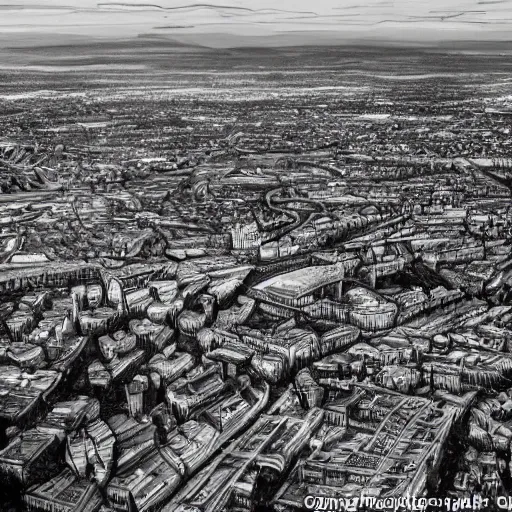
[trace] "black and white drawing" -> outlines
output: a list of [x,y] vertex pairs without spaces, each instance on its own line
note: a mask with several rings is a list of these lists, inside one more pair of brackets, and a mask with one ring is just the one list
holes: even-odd
[[512,510],[512,2],[508,0],[383,1],[307,0],[211,0],[199,4],[178,1],[11,0],[0,7],[0,512],[227,512]]

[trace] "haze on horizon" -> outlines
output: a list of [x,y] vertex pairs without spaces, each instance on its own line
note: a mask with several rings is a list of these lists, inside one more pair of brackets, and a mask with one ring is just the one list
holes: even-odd
[[10,0],[0,6],[0,45],[4,47],[22,43],[35,44],[40,40],[45,42],[87,39],[107,40],[133,38],[141,35],[160,36],[182,42],[215,47],[258,45],[267,46],[315,44],[338,44],[350,41],[370,41],[409,42],[415,44],[430,44],[442,41],[508,41],[512,32],[512,0],[366,0],[319,0],[315,2],[303,0],[206,0],[196,3],[185,0],[36,0]]

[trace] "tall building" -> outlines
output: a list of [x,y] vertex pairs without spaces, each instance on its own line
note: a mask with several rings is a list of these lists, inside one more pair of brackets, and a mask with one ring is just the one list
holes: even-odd
[[232,242],[232,248],[236,250],[255,249],[261,246],[261,237],[256,223],[254,221],[253,223],[243,226],[237,223],[231,232]]

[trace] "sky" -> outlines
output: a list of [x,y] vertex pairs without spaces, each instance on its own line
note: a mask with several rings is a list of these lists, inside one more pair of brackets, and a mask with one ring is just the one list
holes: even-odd
[[215,47],[261,44],[270,46],[283,44],[298,45],[319,42],[323,44],[364,41],[410,42],[420,44],[429,44],[441,41],[512,41],[512,0],[251,0],[199,0],[195,3],[184,0],[122,0],[118,1],[98,0],[9,0],[0,6],[0,44],[16,44],[22,41],[54,41],[81,39],[119,39],[137,37],[144,35],[158,35],[183,42]]

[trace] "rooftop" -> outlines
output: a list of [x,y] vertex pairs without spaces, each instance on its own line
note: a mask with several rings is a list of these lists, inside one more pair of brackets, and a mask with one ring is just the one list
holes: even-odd
[[256,285],[254,289],[264,292],[268,291],[274,294],[286,296],[293,299],[297,299],[321,287],[341,281],[344,277],[344,266],[341,262],[333,265],[317,266],[308,267],[276,276]]

